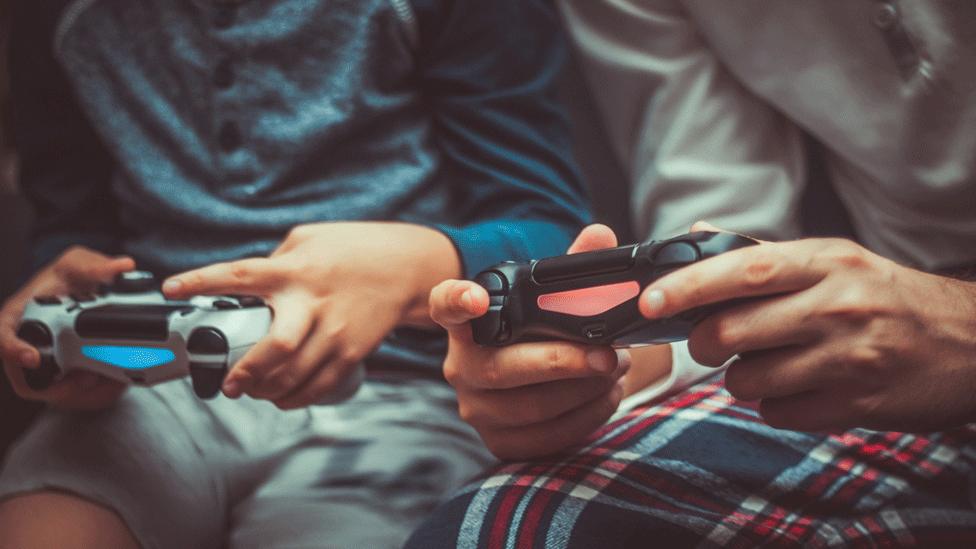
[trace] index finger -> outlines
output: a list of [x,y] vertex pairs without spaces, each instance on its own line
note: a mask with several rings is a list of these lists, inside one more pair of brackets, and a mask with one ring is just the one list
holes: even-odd
[[14,366],[29,368],[36,368],[39,364],[39,353],[29,344],[18,337],[16,332],[26,303],[18,297],[14,297],[5,304],[0,312],[0,358],[4,363]]
[[197,295],[243,294],[256,295],[266,294],[279,281],[270,259],[263,258],[250,258],[231,262],[220,263],[175,275],[166,280],[162,287],[163,292],[169,299],[182,299]]
[[555,341],[549,342],[516,344],[494,350],[491,359],[482,364],[479,369],[468,372],[468,385],[483,389],[506,389],[561,380],[603,376],[610,376],[623,364],[629,364],[629,355],[626,351],[616,352],[610,347],[587,346],[568,342]]
[[698,307],[744,297],[766,296],[805,289],[817,283],[827,275],[827,269],[810,259],[822,248],[822,243],[814,239],[778,243],[764,243],[731,251],[682,268],[659,279],[645,289],[639,301],[640,312],[649,319],[664,318]]

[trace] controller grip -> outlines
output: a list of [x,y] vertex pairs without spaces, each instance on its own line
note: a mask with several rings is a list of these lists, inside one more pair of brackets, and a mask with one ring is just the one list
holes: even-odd
[[[41,391],[53,385],[60,373],[60,369],[52,356],[41,352],[41,361],[39,367],[35,369],[24,369],[24,379],[29,388],[35,391]],[[50,348],[53,344],[53,337],[46,325],[36,321],[26,321],[18,328],[17,337],[39,350],[43,348]]]
[[222,365],[216,366],[209,364],[197,364],[191,363],[189,368],[193,390],[200,399],[213,399],[218,395],[221,389],[227,373],[227,367]]
[[42,357],[40,367],[35,369],[24,369],[24,379],[28,387],[34,391],[42,391],[48,388],[54,384],[60,374],[60,370],[52,357]]

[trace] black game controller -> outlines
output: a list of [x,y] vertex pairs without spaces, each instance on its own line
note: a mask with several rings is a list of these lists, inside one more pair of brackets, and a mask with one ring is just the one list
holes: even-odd
[[488,313],[472,321],[474,340],[481,345],[502,346],[520,342],[550,340],[554,339],[620,347],[666,343],[686,339],[696,323],[706,316],[732,304],[728,302],[693,309],[667,319],[648,320],[639,313],[637,302],[641,291],[653,281],[674,270],[729,251],[758,244],[754,239],[731,233],[696,232],[669,239],[520,263],[504,262],[480,273],[473,279],[489,292],[490,304]]

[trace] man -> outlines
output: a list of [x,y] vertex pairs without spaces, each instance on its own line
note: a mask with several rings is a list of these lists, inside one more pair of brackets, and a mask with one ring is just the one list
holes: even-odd
[[[783,240],[799,235],[798,206],[803,186],[832,184],[850,215],[861,245],[848,240],[811,238],[744,249],[683,269],[653,283],[640,297],[640,315],[659,319],[701,305],[747,296],[758,299],[711,316],[696,327],[687,344],[636,351],[602,376],[586,358],[599,350],[561,343],[522,345],[494,351],[474,347],[466,321],[486,310],[484,292],[464,282],[447,282],[432,293],[432,314],[453,334],[445,371],[458,389],[460,409],[498,456],[513,459],[538,458],[586,442],[576,453],[502,467],[435,514],[414,538],[414,546],[630,546],[972,543],[976,538],[976,396],[976,284],[966,279],[976,262],[976,99],[976,73],[969,62],[976,50],[968,24],[976,13],[972,4],[867,2],[801,4],[566,0],[563,5],[619,156],[631,170],[636,220],[650,236],[668,236],[705,217],[724,228]],[[601,391],[619,379],[632,395],[621,409],[627,415],[584,437],[616,410]],[[823,146],[827,180],[807,180],[806,130]],[[573,251],[612,246],[616,240],[604,227],[583,232]],[[712,369],[731,362],[722,388]],[[520,406],[531,390],[535,407]]]
[[[18,2],[11,55],[23,186],[38,211],[34,277],[0,311],[0,348],[7,375],[21,396],[50,403],[49,410],[6,458],[0,484],[0,547],[396,547],[445,492],[481,469],[490,459],[472,431],[457,418],[453,393],[440,379],[442,340],[417,328],[433,326],[427,315],[428,290],[442,279],[463,276],[506,258],[555,254],[587,217],[568,150],[564,116],[551,98],[565,53],[553,8],[543,1],[388,1],[170,2]],[[173,299],[201,293],[255,294],[265,298],[276,314],[270,332],[226,377],[223,397],[202,403],[184,381],[130,390],[95,376],[73,375],[44,391],[32,392],[23,383],[23,369],[38,366],[38,352],[14,336],[23,305],[35,295],[86,291],[135,266],[171,276],[162,288]],[[364,361],[371,375],[354,398],[334,407],[315,405],[344,385]]]

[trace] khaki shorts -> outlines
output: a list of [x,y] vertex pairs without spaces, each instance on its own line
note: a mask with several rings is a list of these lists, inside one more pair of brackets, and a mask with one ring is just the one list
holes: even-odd
[[69,492],[116,510],[145,548],[196,548],[398,547],[434,507],[453,490],[492,462],[474,431],[458,418],[452,389],[441,381],[389,377],[369,379],[353,399],[340,405],[282,412],[268,402],[249,399],[198,401],[186,380],[128,391],[115,408],[93,414],[70,414],[48,411],[14,447],[0,475],[0,498],[46,489]]

